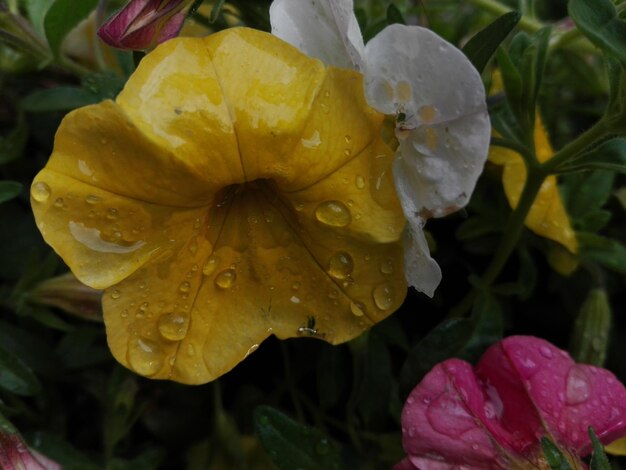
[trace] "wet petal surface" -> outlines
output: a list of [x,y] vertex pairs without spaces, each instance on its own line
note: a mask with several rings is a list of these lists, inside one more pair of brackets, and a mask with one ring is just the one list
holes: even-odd
[[[359,73],[326,68],[273,36],[247,29],[235,29],[203,39],[172,39],[145,58],[117,100],[76,111],[64,120],[50,164],[39,174],[31,189],[34,212],[43,234],[83,282],[104,289],[104,314],[110,348],[118,360],[142,375],[200,384],[218,377],[255,350],[267,336],[310,336],[336,343],[351,339],[398,308],[405,296],[401,237],[405,222],[391,178],[392,151],[380,139],[381,116],[366,105]],[[93,145],[103,138],[110,145]]]

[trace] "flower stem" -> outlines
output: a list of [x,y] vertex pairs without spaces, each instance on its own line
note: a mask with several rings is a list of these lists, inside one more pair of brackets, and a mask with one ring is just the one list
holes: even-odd
[[553,173],[561,165],[565,163],[572,158],[579,154],[610,134],[608,122],[606,119],[602,118],[591,127],[556,153],[553,157],[541,165],[543,170],[547,173]]
[[478,291],[488,289],[498,277],[516,246],[523,231],[525,220],[546,177],[552,173],[562,164],[568,161],[611,133],[606,119],[603,118],[574,140],[561,149],[549,160],[542,164],[529,164],[527,170],[528,175],[520,198],[517,205],[513,211],[506,226],[503,237],[490,263],[478,283],[476,288],[470,291],[450,312],[449,317],[459,317],[464,315],[470,310]]
[[[503,4],[496,0],[469,0],[475,5],[495,15],[500,16],[515,10]],[[534,32],[544,27],[544,24],[527,16],[522,16],[518,24],[521,29],[528,32]]]

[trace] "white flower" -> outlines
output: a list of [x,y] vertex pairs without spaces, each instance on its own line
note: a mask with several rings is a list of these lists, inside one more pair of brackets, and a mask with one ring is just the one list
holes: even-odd
[[353,9],[353,0],[275,0],[270,9],[272,33],[308,54],[334,66],[359,70],[364,76],[366,98],[370,106],[382,113],[397,117],[396,134],[399,144],[394,163],[394,181],[408,223],[405,238],[405,273],[408,283],[431,297],[441,279],[441,270],[430,255],[423,231],[427,218],[444,216],[461,208],[468,202],[487,157],[491,131],[486,105],[484,88],[479,74],[462,52],[429,30],[415,26],[389,25],[365,46]]

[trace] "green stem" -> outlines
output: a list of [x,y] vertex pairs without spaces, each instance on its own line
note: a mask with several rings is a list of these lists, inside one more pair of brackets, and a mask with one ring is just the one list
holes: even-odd
[[547,174],[554,173],[557,168],[593,145],[610,134],[608,122],[605,118],[602,118],[586,131],[561,149],[549,160],[543,163],[541,167]]
[[[503,4],[496,0],[469,0],[475,5],[495,15],[500,16],[515,10]],[[519,27],[523,30],[531,33],[537,31],[545,26],[543,23],[523,15],[518,24]]]
[[527,168],[528,176],[518,204],[512,213],[507,224],[502,240],[491,262],[484,273],[477,288],[470,291],[460,303],[451,310],[449,317],[457,317],[465,315],[470,309],[477,294],[477,290],[487,289],[496,280],[515,248],[523,230],[526,218],[546,177],[557,169],[559,165],[565,163],[608,135],[610,131],[607,121],[603,118],[586,131],[560,150],[549,160],[541,164],[532,164]]

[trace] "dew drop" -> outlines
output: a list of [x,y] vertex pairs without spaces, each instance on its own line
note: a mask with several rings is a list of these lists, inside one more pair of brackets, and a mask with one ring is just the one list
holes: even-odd
[[106,218],[109,220],[117,220],[119,216],[119,213],[117,209],[113,208],[109,208],[106,213]]
[[46,183],[40,182],[36,182],[38,183],[33,184],[31,188],[31,195],[33,199],[37,202],[44,202],[48,200],[51,194],[50,187]]
[[117,289],[113,289],[110,295],[111,298],[115,300],[119,299],[121,296],[121,292]]
[[358,174],[355,178],[355,185],[357,189],[361,190],[365,188],[365,180],[363,176],[359,175]]
[[191,284],[187,281],[185,281],[180,284],[179,289],[180,292],[185,293],[189,292],[191,288]]
[[318,221],[327,225],[338,227],[343,227],[348,225],[351,221],[351,215],[349,210],[344,203],[335,200],[331,200],[320,203],[315,210],[315,215]]
[[167,313],[158,318],[158,330],[162,337],[168,340],[175,341],[180,341],[186,336],[188,327],[188,321],[187,317],[176,313]]
[[190,356],[194,356],[195,354],[195,349],[193,345],[194,344],[188,344],[187,347],[187,355]]
[[591,393],[591,387],[589,379],[583,369],[576,365],[573,365],[568,373],[566,381],[566,404],[573,405],[580,404],[588,400]]
[[98,203],[102,201],[102,200],[103,199],[98,196],[93,195],[89,195],[85,197],[85,202],[88,204],[93,205]]
[[210,257],[206,262],[203,267],[202,271],[205,276],[209,276],[209,275],[213,274],[217,266],[217,259],[214,257]]
[[331,447],[329,442],[327,439],[323,438],[316,444],[315,449],[316,453],[320,455],[327,455],[331,451]]
[[64,206],[64,202],[63,198],[60,198],[60,197],[56,199],[54,203],[54,206],[58,208],[62,208]]
[[218,287],[222,289],[226,289],[230,288],[235,284],[237,275],[234,269],[230,268],[220,272],[215,279],[215,283]]
[[374,301],[377,307],[382,310],[388,310],[393,305],[394,301],[394,296],[393,287],[388,283],[384,283],[374,288],[373,295]]
[[259,348],[259,344],[253,344],[248,350],[245,355],[245,357],[247,357],[254,352]]
[[381,263],[380,268],[381,273],[386,274],[391,274],[393,271],[393,261],[390,257]]
[[350,144],[351,140],[352,142],[352,137],[349,135],[345,135],[344,139],[345,139],[346,144]]
[[356,316],[359,317],[363,316],[365,312],[365,308],[364,305],[358,302],[351,302],[350,307],[351,313]]
[[328,273],[332,276],[338,279],[344,279],[348,277],[352,272],[354,268],[353,260],[349,253],[341,251],[336,253],[330,258],[328,268]]
[[292,290],[298,290],[300,288],[301,284],[299,281],[295,281],[292,285]]
[[148,339],[142,338],[131,340],[128,351],[128,358],[129,364],[134,371],[141,375],[147,376],[151,376],[155,374],[162,368],[164,360],[163,353],[158,343]]
[[553,353],[550,347],[546,346],[541,346],[540,349],[540,353],[544,358],[548,359],[552,359],[553,357]]

